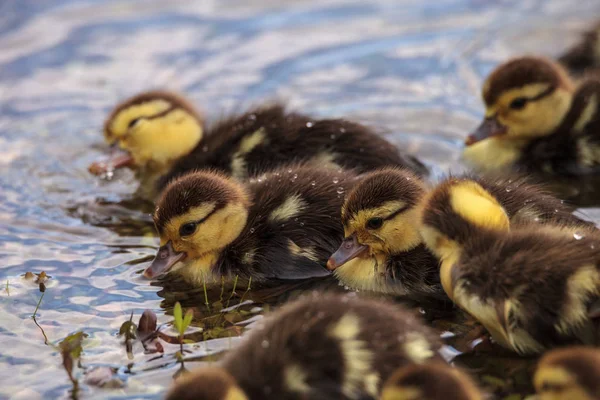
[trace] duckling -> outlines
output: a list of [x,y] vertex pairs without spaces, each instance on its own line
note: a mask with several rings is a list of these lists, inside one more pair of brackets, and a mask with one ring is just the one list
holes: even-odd
[[345,238],[340,247],[328,260],[327,266],[342,283],[352,288],[398,295],[428,294],[434,296],[438,294],[443,295],[439,282],[437,258],[424,247],[419,232],[419,211],[417,206],[426,193],[427,188],[425,183],[409,171],[395,168],[385,168],[365,175],[349,193],[342,207],[341,215]]
[[558,59],[558,61],[572,72],[572,73],[581,74],[592,68],[600,67],[600,22],[598,22],[590,29],[583,34],[581,40]]
[[[340,247],[329,259],[327,266],[343,284],[356,289],[374,291],[398,295],[445,297],[439,281],[438,259],[424,246],[420,232],[420,209],[429,189],[425,183],[409,171],[395,168],[387,168],[364,175],[349,193],[343,205],[341,214],[344,227],[345,238]],[[512,225],[553,222],[579,226],[590,226],[589,222],[580,219],[572,214],[572,208],[545,192],[541,187],[528,183],[524,177],[504,178],[488,176],[484,177],[466,175],[455,179],[476,182],[488,190],[505,209]]]
[[173,385],[166,398],[183,400],[190,399],[219,400],[298,399],[376,399],[383,383],[398,367],[432,360],[442,360],[437,352],[440,346],[437,335],[428,328],[415,316],[398,305],[376,300],[360,298],[353,294],[337,295],[314,292],[286,305],[259,322],[241,342],[224,357],[218,366],[200,368],[184,376]]
[[428,362],[420,365],[410,365],[399,369],[388,379],[383,388],[380,400],[483,400],[484,396],[469,376],[458,368],[453,368],[444,363],[434,362]]
[[156,277],[170,270],[195,285],[220,282],[222,277],[235,277],[256,282],[263,282],[274,279],[299,279],[331,275],[325,266],[328,257],[339,245],[343,237],[343,231],[338,216],[342,203],[344,191],[352,187],[355,176],[351,171],[342,172],[310,166],[291,165],[243,183],[214,171],[198,171],[179,178],[168,185],[158,202],[154,215],[154,221],[160,237],[161,246],[151,266],[146,269],[145,276],[149,278]]
[[559,400],[563,399],[576,400],[595,400],[600,398],[600,350],[589,347],[576,346],[567,348],[554,350],[545,354],[539,362],[534,377],[534,385],[540,400]]
[[113,169],[125,167],[134,167],[137,171],[140,179],[152,182],[167,172],[175,161],[188,154],[198,145],[204,136],[203,117],[186,99],[176,93],[158,90],[142,93],[126,100],[115,107],[105,122],[103,131],[106,142],[114,147],[119,147],[121,151],[115,152],[109,161],[97,162],[90,165],[89,170],[95,174],[101,174]]
[[497,200],[477,182],[450,179],[440,185],[428,195],[423,208],[421,234],[426,245],[440,260],[440,277],[442,286],[449,298],[483,324],[498,344],[521,354],[538,353],[547,348],[570,343],[593,343],[597,341],[594,324],[600,285],[600,243],[598,234],[589,227],[557,224],[542,224],[511,227],[507,212]]
[[483,97],[486,109],[484,122],[466,139],[466,146],[463,155],[467,162],[481,169],[500,170],[513,167],[519,169],[559,175],[583,175],[597,172],[600,162],[600,142],[596,137],[600,132],[600,80],[592,78],[584,80],[576,87],[562,66],[552,61],[536,57],[521,57],[509,61],[496,68],[486,80],[483,86]]
[[[214,125],[204,134],[202,118],[186,101],[179,97],[166,92],[151,92],[134,97],[118,106],[110,115],[105,125],[105,135],[107,142],[117,144],[129,154],[112,163],[112,167],[130,166],[136,169],[142,182],[142,195],[153,196],[167,185],[172,179],[199,168],[215,169],[238,179],[245,179],[292,162],[313,162],[318,165],[327,165],[338,168],[352,168],[362,172],[389,165],[403,166],[420,175],[427,175],[427,168],[415,157],[402,153],[393,145],[363,125],[341,119],[314,120],[305,115],[289,112],[280,104],[267,105],[252,109],[244,114],[231,116]],[[103,173],[111,165],[95,163],[90,168],[93,173]]]

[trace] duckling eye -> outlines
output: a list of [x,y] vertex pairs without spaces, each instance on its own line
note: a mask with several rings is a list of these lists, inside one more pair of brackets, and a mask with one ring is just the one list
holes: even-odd
[[512,109],[517,110],[523,109],[527,103],[528,99],[523,97],[520,97],[515,99],[510,103],[509,107]]
[[136,118],[132,120],[131,120],[128,125],[128,129],[130,129],[134,127],[141,119],[142,118]]
[[179,232],[180,236],[188,236],[194,233],[198,224],[195,222],[190,222],[185,224],[180,227]]
[[383,219],[379,217],[375,217],[370,219],[367,221],[367,228],[370,229],[379,229],[383,224]]

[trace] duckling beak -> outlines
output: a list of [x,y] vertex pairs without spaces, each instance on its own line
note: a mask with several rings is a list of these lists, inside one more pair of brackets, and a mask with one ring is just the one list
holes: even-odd
[[168,243],[160,247],[155,258],[152,263],[144,272],[144,277],[151,279],[162,275],[165,273],[178,262],[184,260],[187,255],[185,252],[178,252],[173,249],[171,240]]
[[357,239],[356,234],[354,234],[344,239],[341,245],[337,251],[330,257],[327,263],[327,268],[332,271],[336,269],[344,264],[349,261],[357,257],[367,250],[368,246],[359,244]]
[[481,124],[477,127],[475,131],[468,136],[465,142],[465,146],[469,146],[481,141],[490,137],[502,135],[507,132],[507,127],[501,124],[494,116],[490,118],[485,118]]
[[112,150],[111,155],[107,160],[103,161],[97,161],[91,164],[88,168],[89,172],[95,175],[101,175],[117,169],[133,165],[133,157],[129,153],[124,151],[117,148],[116,143],[111,146]]

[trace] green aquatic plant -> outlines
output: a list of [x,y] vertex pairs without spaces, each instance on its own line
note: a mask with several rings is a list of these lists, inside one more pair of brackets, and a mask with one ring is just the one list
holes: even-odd
[[184,336],[185,332],[191,323],[193,318],[193,310],[189,308],[186,312],[184,317],[181,305],[178,301],[174,307],[173,313],[174,317],[174,325],[177,331],[178,335],[178,339],[180,346],[180,351],[175,354],[179,362],[181,362],[181,368],[180,373],[185,371],[183,352]]

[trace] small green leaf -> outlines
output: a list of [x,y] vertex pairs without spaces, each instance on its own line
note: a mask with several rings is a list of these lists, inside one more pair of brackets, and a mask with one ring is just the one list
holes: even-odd
[[181,303],[177,302],[174,307],[173,316],[174,314],[174,323],[175,327],[181,336],[183,334],[185,330],[183,327],[183,321]]
[[183,322],[183,332],[180,333],[184,334],[183,333],[189,326],[194,316],[193,309],[188,309],[186,312]]

